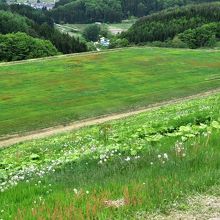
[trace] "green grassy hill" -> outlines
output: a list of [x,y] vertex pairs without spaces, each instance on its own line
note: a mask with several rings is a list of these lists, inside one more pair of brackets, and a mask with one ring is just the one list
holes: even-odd
[[220,87],[220,74],[219,70],[220,66],[220,51],[168,49],[146,48],[131,48],[123,50],[111,51],[103,53],[95,53],[76,56],[64,56],[47,59],[43,59],[18,63],[14,63],[2,64],[0,70],[0,136],[4,137],[6,135],[14,133],[20,133],[59,124],[65,124],[77,120],[105,114],[115,112],[123,111],[174,98],[183,97],[205,91],[215,89]]
[[[118,220],[151,219],[149,213],[153,213],[157,220],[155,213],[161,212],[169,216],[170,209],[178,209],[186,211],[196,207],[186,204],[190,196],[203,194],[208,192],[212,195],[219,193],[220,179],[220,119],[219,115],[220,93],[212,96],[170,105],[162,108],[150,111],[125,119],[88,127],[72,132],[48,138],[19,144],[0,150],[0,218],[5,219],[75,219],[79,220],[90,219],[114,219]],[[210,212],[214,212],[212,205],[219,207],[217,202],[212,199],[207,206]],[[207,220],[214,216],[210,216],[206,213]],[[212,190],[213,185],[218,191]]]

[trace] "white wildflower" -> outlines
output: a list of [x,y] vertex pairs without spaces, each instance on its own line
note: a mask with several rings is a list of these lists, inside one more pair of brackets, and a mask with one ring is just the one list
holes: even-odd
[[126,161],[130,161],[131,159],[132,158],[128,157],[124,160]]
[[75,194],[78,194],[78,191],[75,187],[73,190]]
[[165,152],[163,156],[164,158],[164,159],[168,160],[168,154],[166,153]]

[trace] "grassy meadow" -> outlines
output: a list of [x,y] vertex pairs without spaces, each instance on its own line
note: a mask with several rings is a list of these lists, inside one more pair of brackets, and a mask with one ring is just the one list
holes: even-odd
[[[85,40],[82,35],[83,32],[86,27],[92,24],[55,24],[56,28],[62,32],[67,33],[80,39],[81,40]],[[114,35],[118,33],[118,32],[121,33],[122,31],[126,31],[135,23],[137,19],[131,19],[127,20],[122,20],[122,22],[118,23],[114,23],[110,24],[106,23],[102,23],[101,26],[106,27],[109,31],[110,33]]]
[[66,125],[70,122],[82,119],[126,110],[134,108],[146,106],[153,103],[191,95],[197,93],[219,88],[220,84],[220,74],[219,70],[220,66],[220,51],[212,51],[151,48],[128,48],[130,49],[119,50],[100,53],[56,57],[48,59],[43,59],[18,63],[1,64],[0,69],[0,137],[4,137],[10,134],[19,133],[30,131],[60,124]]
[[189,101],[185,101],[180,104],[174,104],[121,120],[111,122],[101,125],[91,126],[66,134],[19,144],[0,150],[0,219],[80,219],[117,219],[121,220],[128,219],[148,219],[150,213],[159,212],[168,215],[170,208],[187,210],[186,200],[190,195],[207,193],[213,194],[212,187],[219,189],[220,178],[220,93],[209,97]]

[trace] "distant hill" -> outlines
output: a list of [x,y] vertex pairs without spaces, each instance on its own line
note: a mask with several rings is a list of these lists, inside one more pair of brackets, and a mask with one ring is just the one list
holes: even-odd
[[55,7],[50,13],[54,20],[58,23],[62,22],[67,23],[89,23],[98,21],[103,22],[118,22],[131,16],[141,17],[156,12],[172,7],[179,6],[183,6],[189,4],[195,3],[212,2],[217,1],[215,0],[163,0],[136,0],[132,1],[124,0],[71,0],[61,0],[56,3]]
[[[195,48],[197,43],[201,43],[202,44],[197,46],[204,46],[206,42],[205,41],[211,40],[216,37],[219,38],[220,32],[219,22],[220,20],[220,3],[217,2],[213,3],[205,3],[197,5],[192,5],[176,8],[165,10],[142,18],[137,21],[127,32],[123,33],[121,37],[127,39],[131,43],[139,44],[141,43],[159,41],[163,42],[169,40],[171,40],[175,37],[179,37],[179,39],[188,44],[190,44],[189,40],[199,41],[201,42],[195,42],[195,45],[189,45],[189,47]],[[201,39],[195,39],[199,37]]]

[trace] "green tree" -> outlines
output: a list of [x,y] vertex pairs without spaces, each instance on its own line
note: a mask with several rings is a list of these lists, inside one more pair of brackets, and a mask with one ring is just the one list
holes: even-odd
[[109,48],[112,49],[112,48],[116,48],[127,47],[129,45],[129,41],[128,40],[124,38],[122,39],[115,37],[111,39],[110,42]]
[[27,33],[30,28],[31,30],[31,22],[30,22],[25,18],[17,14],[14,14],[10,12],[0,10],[0,33],[5,34],[12,32],[16,32],[20,31],[25,32]]
[[142,16],[146,15],[147,8],[141,1],[137,6],[137,15],[138,17],[142,17]]
[[99,25],[95,24],[91,24],[93,25],[89,25],[84,29],[83,34],[84,38],[89,41],[94,41],[94,42],[98,40],[99,38],[100,33],[101,29]]
[[[134,43],[138,44],[142,43],[158,41],[164,42],[169,39],[173,39],[177,35],[184,32],[184,31],[188,30],[188,37],[192,39],[190,29],[193,30],[202,26],[203,25],[215,22],[219,22],[220,18],[220,3],[204,3],[206,4],[194,5],[190,5],[185,7],[177,8],[166,10],[150,15],[139,20],[126,32],[121,34],[121,38],[125,38],[129,40],[130,43]],[[206,42],[206,37],[210,33],[203,33],[206,32],[210,32],[207,30],[202,30],[198,29],[201,45],[204,45],[203,40]],[[202,33],[206,36],[201,37]],[[192,46],[195,43],[191,42]],[[200,34],[199,31],[202,31]]]
[[196,49],[194,48],[205,47],[211,47],[215,46],[216,42],[216,31],[217,25],[209,24],[210,25],[205,25],[201,27],[195,29],[191,29],[187,30],[179,35],[180,40],[187,44],[189,48]]
[[4,35],[0,35],[0,60],[3,61],[11,61],[22,60],[26,59],[43,57],[57,55],[58,53],[57,49],[54,47],[50,41],[40,39],[31,37],[24,33],[19,32],[17,33],[8,34]]

